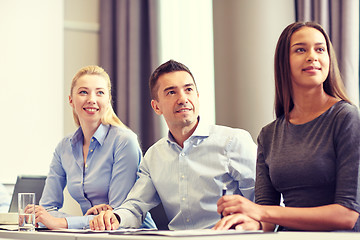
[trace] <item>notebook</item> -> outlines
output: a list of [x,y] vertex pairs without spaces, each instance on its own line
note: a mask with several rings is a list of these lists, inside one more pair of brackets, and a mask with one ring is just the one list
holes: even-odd
[[0,224],[17,224],[18,218],[17,214],[18,210],[18,193],[25,193],[27,192],[31,193],[35,193],[35,202],[38,206],[44,188],[46,176],[33,175],[19,175],[15,184],[10,204],[8,213],[0,213]]

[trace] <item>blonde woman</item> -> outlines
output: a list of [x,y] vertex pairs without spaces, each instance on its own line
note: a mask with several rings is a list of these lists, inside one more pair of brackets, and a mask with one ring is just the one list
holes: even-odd
[[[73,109],[74,122],[79,126],[76,132],[64,138],[56,147],[44,190],[40,203],[36,208],[36,222],[44,224],[48,229],[71,228],[86,228],[93,217],[103,210],[113,209],[121,204],[136,181],[138,166],[142,156],[136,135],[123,124],[114,112],[111,103],[111,84],[109,76],[100,66],[86,66],[78,71],[72,80],[69,103]],[[56,211],[63,206],[63,190],[66,185],[71,196],[79,203],[84,216],[72,216]],[[156,226],[148,214],[142,227],[154,228]]]

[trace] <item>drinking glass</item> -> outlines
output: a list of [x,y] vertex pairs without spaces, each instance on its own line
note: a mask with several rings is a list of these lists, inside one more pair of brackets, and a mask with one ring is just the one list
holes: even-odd
[[21,231],[35,231],[35,193],[18,193],[18,213],[19,217],[18,224],[18,230]]

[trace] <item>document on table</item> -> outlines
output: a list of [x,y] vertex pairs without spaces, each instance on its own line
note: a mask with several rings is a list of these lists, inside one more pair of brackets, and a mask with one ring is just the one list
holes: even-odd
[[38,231],[46,232],[63,233],[83,234],[101,233],[108,233],[111,231],[105,230],[101,231],[97,231],[89,229],[58,229],[52,230],[48,229],[44,228],[46,229],[39,229]]
[[14,225],[0,225],[0,230],[15,231],[19,230],[18,229],[18,224]]
[[131,235],[146,235],[167,236],[177,237],[198,236],[207,236],[226,235],[243,234],[264,233],[262,230],[256,231],[233,230],[213,230],[209,229],[187,230],[148,230],[144,229],[140,231],[125,231],[130,229],[125,229],[123,230],[118,230],[109,232],[109,234],[122,235],[126,234]]
[[46,229],[39,229],[39,231],[60,233],[64,233],[89,234],[97,234],[101,233],[105,234],[110,233],[118,233],[120,234],[137,232],[144,231],[155,231],[158,229],[128,229],[110,230],[100,230],[82,229],[61,229],[51,230],[44,228]]
[[57,230],[41,230],[48,232],[68,233],[87,234],[96,234],[103,233],[101,234],[120,235],[143,235],[162,236],[177,237],[200,236],[205,236],[228,235],[239,235],[244,234],[265,233],[261,230],[257,231],[233,230],[214,230],[208,229],[186,230],[168,230],[146,229],[129,229],[107,230],[96,230],[84,229],[86,230],[78,229],[61,229]]

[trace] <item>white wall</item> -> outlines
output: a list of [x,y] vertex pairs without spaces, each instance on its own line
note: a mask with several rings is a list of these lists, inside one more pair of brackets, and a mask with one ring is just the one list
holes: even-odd
[[274,119],[273,109],[274,97],[273,58],[278,37],[284,28],[289,24],[295,20],[295,15],[294,2],[287,0],[273,0],[269,1],[261,0],[214,0],[214,31],[215,79],[216,123],[241,128],[248,130],[255,141],[262,127]]
[[63,10],[63,0],[34,0],[30,1],[16,0],[1,0],[0,15],[0,50],[1,54],[0,59],[1,77],[0,82],[1,90],[0,99],[2,111],[2,116],[0,120],[1,130],[0,146],[1,150],[0,165],[0,182],[9,183],[14,183],[18,174],[37,174],[46,175],[54,148],[61,138],[63,133]]

